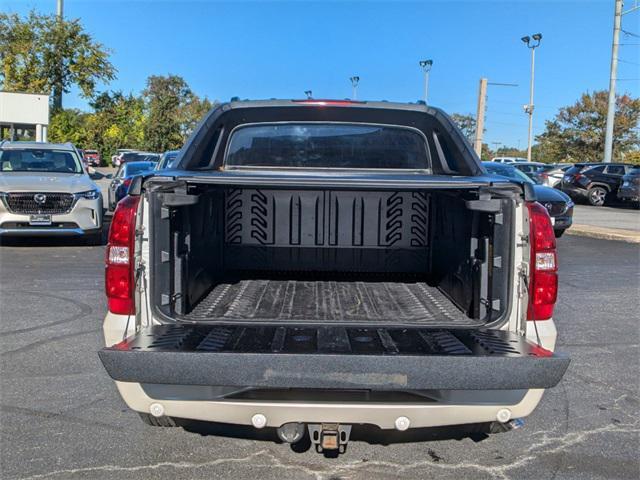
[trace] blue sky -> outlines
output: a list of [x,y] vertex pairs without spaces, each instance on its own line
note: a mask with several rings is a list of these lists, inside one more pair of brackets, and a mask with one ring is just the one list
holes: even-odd
[[[526,148],[527,118],[521,106],[528,102],[529,51],[519,39],[524,35],[543,32],[542,46],[536,51],[536,86],[534,135],[544,130],[544,120],[551,118],[560,107],[574,102],[582,92],[608,88],[614,0],[590,1],[433,1],[305,2],[129,1],[65,0],[65,17],[81,18],[86,29],[113,52],[112,61],[118,70],[118,78],[107,87],[139,93],[148,74],[177,74],[183,76],[197,94],[224,101],[235,95],[244,98],[301,98],[309,88],[316,98],[343,98],[351,96],[350,75],[360,75],[359,99],[399,101],[415,101],[423,96],[423,77],[417,61],[426,57],[434,60],[429,89],[429,103],[451,112],[475,114],[479,78],[485,76],[492,82],[517,83],[518,87],[489,86],[485,140],[495,149],[495,142]],[[620,79],[636,79],[618,82],[618,90],[640,96],[640,37],[622,34],[619,70]],[[33,8],[43,12],[55,12],[55,0],[0,0],[2,11],[24,13]],[[640,11],[623,17],[623,29],[640,36]],[[64,97],[64,107],[87,108],[85,101],[74,92]]]

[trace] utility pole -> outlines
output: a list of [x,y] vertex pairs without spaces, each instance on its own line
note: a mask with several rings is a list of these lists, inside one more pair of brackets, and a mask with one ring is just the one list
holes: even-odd
[[428,104],[428,94],[429,78],[429,74],[433,64],[433,60],[430,59],[426,60],[422,60],[418,63],[423,70],[424,74],[424,99],[425,105]]
[[360,80],[360,76],[353,76],[349,78],[352,84],[352,100],[356,100],[357,98],[357,87]]
[[517,87],[519,84],[510,83],[490,82],[485,78],[481,78],[480,83],[478,97],[478,104],[476,118],[476,129],[474,139],[474,149],[478,156],[481,157],[483,135],[484,131],[485,115],[486,109],[487,89],[488,85],[496,86]]
[[[537,33],[531,36],[533,37],[526,36],[521,38],[521,39],[531,51],[531,67],[530,90],[529,104],[524,106],[525,112],[529,115],[528,138],[527,157],[527,161],[531,162],[532,147],[533,139],[533,123],[534,101],[534,85],[535,63],[535,50],[540,44],[542,36],[542,33]],[[536,43],[531,42],[532,38]]]
[[[53,110],[60,110],[62,107],[62,97],[63,89],[61,84],[62,68],[62,61],[59,62],[58,69],[58,73],[56,81],[53,88]],[[57,0],[57,21],[61,23],[63,19],[63,8],[64,0]]]
[[610,70],[610,77],[608,97],[608,103],[606,125],[605,135],[604,162],[609,164],[612,160],[613,140],[613,134],[615,118],[615,94],[617,73],[619,38],[621,27],[622,8],[623,4],[622,0],[615,0],[614,22],[612,48],[612,54]]
[[476,119],[476,123],[474,143],[474,149],[479,158],[481,157],[482,147],[482,140],[484,128],[485,111],[485,107],[488,78],[481,78],[479,85],[478,102]]

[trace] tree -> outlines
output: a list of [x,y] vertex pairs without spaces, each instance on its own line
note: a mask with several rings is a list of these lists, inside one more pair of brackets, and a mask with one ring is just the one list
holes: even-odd
[[0,78],[2,90],[48,94],[55,89],[60,93],[53,101],[54,109],[60,109],[62,92],[68,93],[72,86],[77,86],[85,98],[91,98],[96,90],[96,85],[100,82],[107,82],[115,78],[116,70],[109,60],[109,51],[101,44],[93,40],[80,23],[79,19],[69,20],[59,19],[54,15],[43,15],[32,10],[24,20],[17,14],[0,13]]
[[[537,136],[538,147],[537,158],[550,162],[556,162],[568,160],[584,162],[593,162],[602,161],[604,149],[608,91],[598,91],[591,93],[584,93],[578,101],[573,105],[561,108],[553,120],[545,122],[545,132]],[[631,97],[627,95],[616,96],[616,109],[613,144],[614,148],[613,155],[615,159],[622,159],[624,153],[636,149],[640,146],[640,138],[637,128],[640,118],[640,99]]]
[[457,125],[463,133],[468,140],[473,144],[475,136],[476,126],[476,121],[475,117],[469,114],[465,115],[464,114],[452,113],[451,118]]
[[207,98],[201,99],[193,93],[187,83],[182,77],[174,75],[167,76],[150,76],[147,80],[147,86],[143,93],[147,118],[144,130],[145,144],[147,149],[157,152],[180,148],[188,136],[203,116],[213,105]]
[[484,143],[483,143],[481,147],[481,160],[484,161],[488,161],[492,159],[495,156],[493,151],[489,148],[488,144]]
[[183,115],[183,122],[182,129],[183,139],[187,138],[207,112],[218,102],[212,102],[206,97],[202,99],[195,95],[193,95],[191,101],[184,106]]
[[49,141],[58,143],[71,142],[75,145],[81,148],[85,148],[89,147],[89,133],[86,127],[91,114],[75,109],[68,109],[66,110],[60,110],[54,113],[51,118],[48,129],[48,135]]
[[145,114],[144,100],[140,97],[136,97],[131,94],[126,95],[119,91],[105,92],[98,95],[91,104],[96,112],[88,117],[86,124],[88,143],[98,149],[104,158],[108,158],[119,148],[129,148],[140,149],[144,148],[145,141],[144,132],[147,121]]
[[144,130],[146,145],[149,150],[160,152],[181,147],[183,141],[182,120],[181,122],[182,111],[193,94],[185,80],[180,76],[171,75],[169,76],[150,76],[147,80],[147,86],[142,95],[146,101],[147,119]]
[[633,151],[626,152],[624,155],[623,160],[625,163],[629,163],[637,165],[640,165],[640,150],[631,150]]

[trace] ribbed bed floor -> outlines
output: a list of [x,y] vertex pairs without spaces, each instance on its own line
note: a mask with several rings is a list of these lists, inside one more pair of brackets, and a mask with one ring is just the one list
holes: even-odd
[[236,320],[272,322],[280,321],[295,322],[321,322],[380,323],[461,326],[479,326],[477,321],[469,318],[437,289],[422,282],[407,283],[397,282],[314,281],[302,280],[261,280],[242,280],[232,283],[223,283],[216,286],[184,319],[189,321]]

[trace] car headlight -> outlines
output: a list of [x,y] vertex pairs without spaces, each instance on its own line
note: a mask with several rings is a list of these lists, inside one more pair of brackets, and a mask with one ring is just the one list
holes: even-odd
[[93,200],[97,199],[101,197],[101,193],[99,189],[95,189],[87,191],[83,192],[80,192],[75,194],[76,198],[81,199]]

